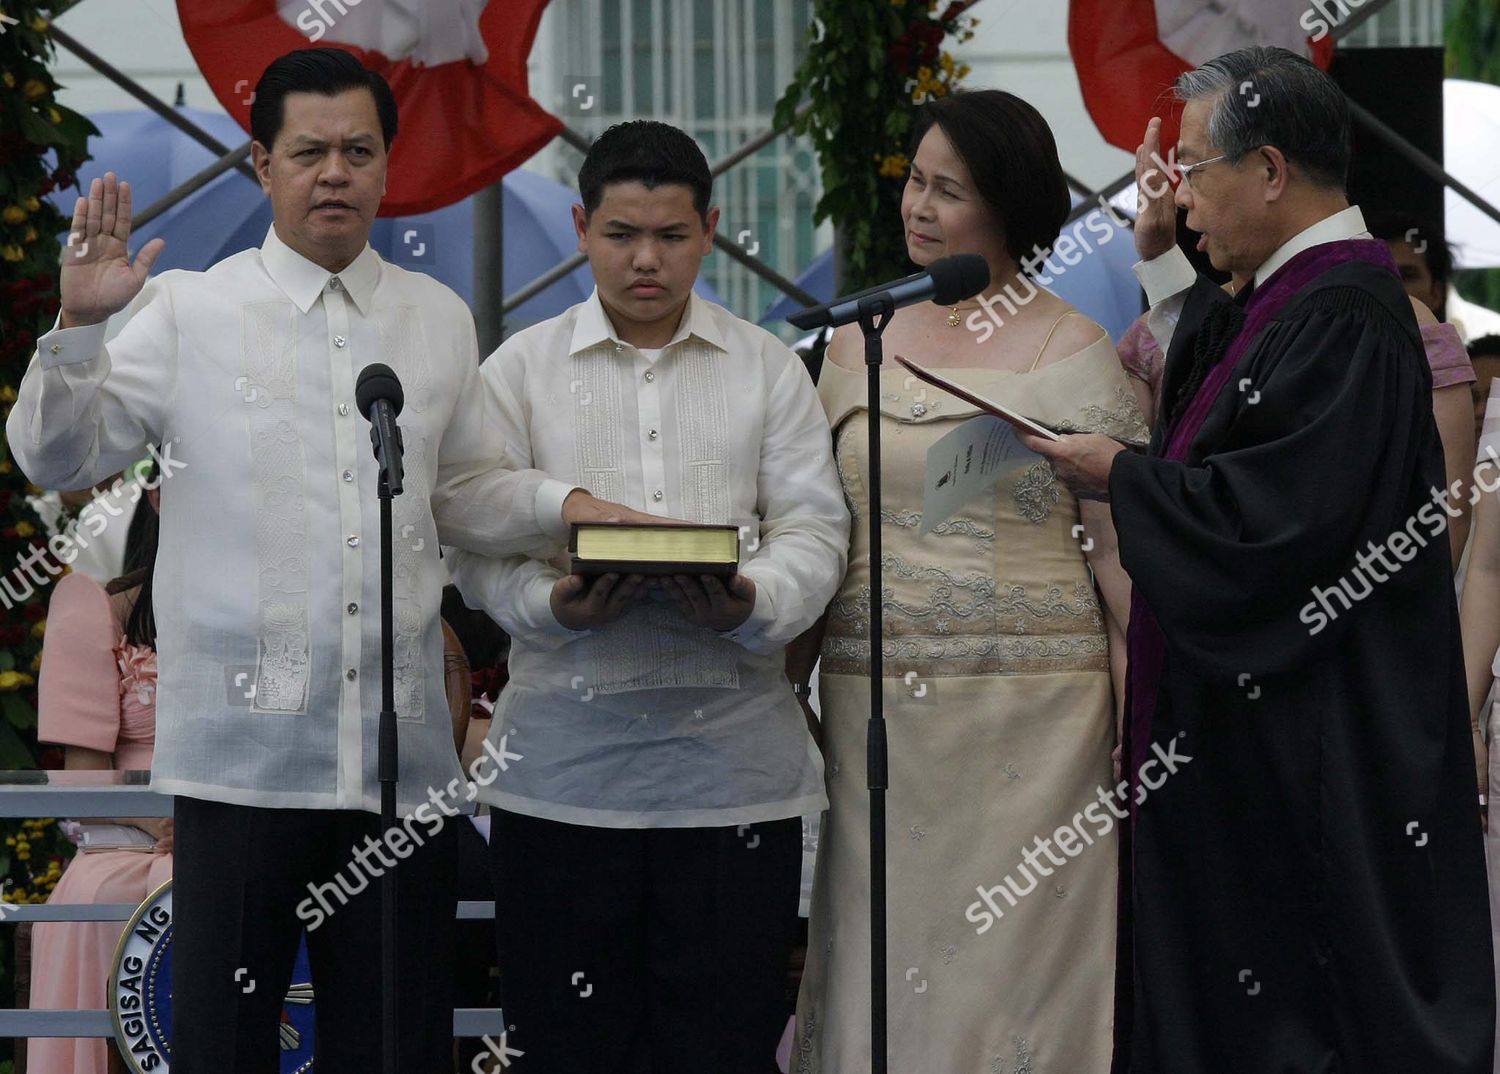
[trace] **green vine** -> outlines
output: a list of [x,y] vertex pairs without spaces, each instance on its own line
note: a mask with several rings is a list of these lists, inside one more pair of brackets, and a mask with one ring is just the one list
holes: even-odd
[[[77,169],[88,159],[87,138],[97,131],[86,118],[56,102],[57,84],[47,68],[55,52],[49,34],[51,18],[70,4],[32,0],[0,0],[0,419],[8,415],[39,335],[51,328],[59,305],[57,285],[61,248],[71,221],[45,198],[53,191],[77,185]],[[37,740],[36,685],[50,587],[36,578],[52,579],[35,557],[46,556],[45,527],[27,498],[41,493],[14,465],[5,446],[0,445],[0,583],[4,585],[0,609],[0,770],[61,766],[61,750],[40,748]],[[45,902],[73,848],[52,818],[27,819],[0,818],[0,898],[13,904]],[[12,986],[11,927],[1,931],[0,984],[8,991]]]
[[[1500,0],[1455,0],[1446,29],[1446,64],[1449,77],[1500,85]],[[1500,309],[1500,268],[1460,272],[1456,281],[1464,297],[1492,309]]]
[[[810,136],[822,171],[823,192],[815,211],[816,221],[832,220],[844,255],[841,290],[859,289],[912,271],[898,219],[902,188],[909,163],[906,154],[916,106],[931,97],[952,93],[968,70],[942,48],[947,39],[968,40],[978,20],[966,13],[974,0],[862,0],[814,0],[809,50],[775,109],[775,126]],[[809,106],[800,119],[797,115],[805,100]]]

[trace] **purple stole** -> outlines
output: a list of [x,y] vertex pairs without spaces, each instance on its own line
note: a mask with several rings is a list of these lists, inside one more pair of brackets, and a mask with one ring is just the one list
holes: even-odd
[[[1166,446],[1161,458],[1182,463],[1188,458],[1191,445],[1245,353],[1269,322],[1307,285],[1338,265],[1359,261],[1381,265],[1396,274],[1396,267],[1386,243],[1374,240],[1347,240],[1321,244],[1299,253],[1251,293],[1246,306],[1244,325],[1224,354],[1207,376],[1180,420],[1165,434]],[[1131,789],[1129,799],[1133,827],[1136,811],[1134,790],[1139,770],[1149,751],[1153,716],[1157,705],[1166,656],[1166,638],[1139,589],[1134,588],[1127,644],[1130,707],[1127,740],[1130,744],[1128,775]]]

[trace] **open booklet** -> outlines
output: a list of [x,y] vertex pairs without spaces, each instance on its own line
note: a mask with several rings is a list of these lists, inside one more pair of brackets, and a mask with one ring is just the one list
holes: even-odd
[[1006,422],[1017,429],[1051,441],[1060,439],[1059,431],[1043,422],[1023,415],[972,391],[900,355],[895,355],[894,360],[918,378]]
[[[989,399],[907,358],[897,355],[893,359],[918,378],[954,396],[1007,423],[1016,429],[1049,440],[1057,440],[1072,430],[1064,430],[1034,418],[1023,415]],[[1143,451],[1147,445],[1143,442],[1110,436],[1110,438],[1135,451]]]

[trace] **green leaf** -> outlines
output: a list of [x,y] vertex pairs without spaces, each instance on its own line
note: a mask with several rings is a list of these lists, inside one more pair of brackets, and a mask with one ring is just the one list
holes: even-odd
[[[37,712],[26,700],[16,693],[8,692],[0,695],[0,710],[9,724],[19,730],[34,729],[37,725]],[[13,655],[6,651],[7,656]]]
[[23,769],[36,769],[37,761],[26,744],[8,722],[0,721],[0,769],[12,770]]

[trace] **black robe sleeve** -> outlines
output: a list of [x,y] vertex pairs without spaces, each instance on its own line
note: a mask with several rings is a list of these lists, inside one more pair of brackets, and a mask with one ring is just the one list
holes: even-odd
[[[1429,501],[1428,480],[1442,484],[1442,458],[1431,414],[1429,374],[1415,327],[1364,288],[1327,286],[1293,302],[1259,334],[1211,411],[1186,462],[1121,452],[1111,471],[1110,494],[1123,565],[1161,624],[1170,649],[1209,675],[1257,671],[1277,674],[1311,657],[1340,631],[1337,617],[1318,630],[1313,588],[1336,585],[1370,541],[1382,545]],[[1445,515],[1432,505],[1415,530],[1447,554],[1446,537],[1431,532]]]

